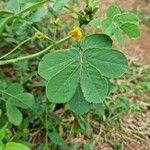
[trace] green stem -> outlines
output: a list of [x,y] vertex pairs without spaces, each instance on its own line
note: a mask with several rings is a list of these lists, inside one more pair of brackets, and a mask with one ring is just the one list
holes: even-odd
[[11,51],[4,55],[0,57],[0,59],[3,59],[8,56],[14,52],[20,47],[24,44],[31,40],[33,37],[32,37],[30,38],[29,38],[23,41],[13,49]]
[[15,14],[12,13],[12,16],[8,17],[1,23],[0,24],[0,30],[8,23],[12,21],[14,19],[19,17],[23,14],[29,11],[35,10],[37,8],[45,3],[49,1],[50,0],[44,0],[40,2],[38,2],[27,8]]
[[46,104],[46,110],[45,114],[46,112],[45,117],[45,126],[46,130],[45,143],[45,149],[48,150],[48,113],[47,102]]
[[76,13],[74,14],[79,15],[81,14],[77,12],[77,11],[70,7],[66,5],[64,7],[72,13]]
[[6,102],[8,101],[3,98],[1,96],[0,99],[1,100],[5,102]]
[[3,65],[16,63],[16,62],[24,60],[31,59],[38,57],[46,53],[50,50],[64,42],[70,39],[71,37],[72,36],[68,36],[64,38],[53,44],[49,46],[43,50],[34,54],[28,55],[29,56],[24,56],[12,59],[6,60],[4,60],[0,61],[0,66]]

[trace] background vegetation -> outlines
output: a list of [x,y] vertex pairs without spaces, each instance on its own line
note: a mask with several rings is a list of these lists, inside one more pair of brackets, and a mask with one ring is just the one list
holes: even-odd
[[[128,55],[129,65],[127,72],[123,76],[118,79],[112,79],[111,93],[109,95],[106,99],[104,108],[101,104],[92,107],[91,111],[86,114],[81,116],[71,112],[68,105],[54,104],[48,101],[45,95],[45,81],[38,75],[37,68],[41,57],[34,58],[36,59],[20,61],[14,64],[11,64],[0,66],[0,89],[5,89],[12,92],[14,94],[26,94],[26,99],[29,99],[31,103],[28,103],[29,108],[21,105],[21,114],[16,117],[15,109],[8,105],[12,119],[7,117],[9,112],[5,106],[5,100],[0,96],[0,149],[3,149],[4,144],[9,148],[6,150],[26,150],[28,146],[36,150],[53,150],[57,149],[70,150],[100,150],[112,150],[110,149],[121,150],[125,149],[130,150],[150,150],[150,93],[150,83],[149,52],[147,51],[150,46],[147,40],[150,34],[148,9],[149,7],[149,1],[144,0],[137,5],[138,1],[130,1],[128,6],[122,1],[117,2],[125,9],[130,9],[131,12],[138,14],[140,19],[142,32],[141,37],[137,42],[126,39],[126,46],[123,50]],[[5,14],[9,18],[10,12],[6,12],[0,11],[0,59],[17,45],[22,43],[22,46],[18,47],[11,55],[5,56],[9,59],[17,57],[21,55],[27,55],[38,52],[51,44],[56,40],[57,41],[66,36],[69,30],[78,25],[78,20],[87,21],[76,13],[73,12],[76,11],[82,13],[83,8],[85,8],[85,4],[72,0],[71,5],[72,7],[65,6],[65,14],[62,10],[59,15],[55,12],[60,7],[55,7],[56,10],[52,11],[51,6],[46,4],[38,6],[34,6],[31,13],[26,13],[19,18],[15,16],[15,21],[11,21],[5,24]],[[14,1],[16,0],[0,1],[1,10],[7,7],[8,9],[16,14],[21,11],[21,9],[41,1],[39,0],[29,1],[21,1],[21,8]],[[96,20],[86,26],[84,33],[92,32],[101,32],[103,28],[95,27],[100,20]],[[100,7],[99,11],[95,15],[98,19],[105,11],[109,2],[105,1],[97,2]],[[57,49],[67,48],[72,41],[67,41],[62,45],[57,47]],[[115,45],[119,48],[121,47],[116,41]],[[35,104],[32,96],[29,93],[33,94],[35,98]],[[15,145],[15,143],[21,143],[24,145]],[[21,120],[18,122],[18,117]],[[6,98],[8,97],[4,94]]]

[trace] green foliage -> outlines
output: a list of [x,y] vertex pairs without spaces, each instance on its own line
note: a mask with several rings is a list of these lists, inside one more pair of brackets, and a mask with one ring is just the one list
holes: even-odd
[[58,0],[54,0],[54,4],[53,9],[55,13],[59,13],[63,8],[70,0],[64,0],[62,1]]
[[69,102],[70,109],[74,112],[79,115],[82,115],[88,112],[90,108],[90,106],[88,102],[86,100],[81,89],[80,85],[79,84],[74,95]]
[[6,102],[6,109],[9,122],[10,122],[15,125],[17,126],[21,124],[23,118],[21,113],[18,108],[13,105],[9,102]]
[[64,149],[68,149],[68,147],[66,143],[62,137],[60,137],[60,135],[56,132],[50,132],[49,135],[48,135],[52,142],[59,146],[63,147]]
[[34,103],[34,99],[33,95],[29,93],[25,93],[23,88],[21,84],[17,83],[13,83],[15,84],[12,84],[5,89],[6,88],[0,89],[0,94],[1,92],[2,96],[6,102],[6,107],[8,119],[11,123],[18,126],[22,121],[23,118],[21,113],[19,109],[16,107],[24,108],[24,109],[28,108],[32,108],[32,107]]
[[61,51],[52,52],[44,56],[42,60],[39,65],[39,74],[48,81],[46,89],[48,99],[53,102],[58,103],[64,103],[69,101],[74,95],[79,82],[80,82],[82,91],[85,98],[88,102],[93,103],[102,103],[108,92],[108,85],[106,77],[110,78],[119,76],[123,74],[128,66],[126,57],[120,52],[113,48],[111,48],[112,44],[112,40],[107,36],[103,34],[94,34],[84,38],[81,42],[81,44],[76,47]]
[[5,150],[32,150],[26,146],[22,144],[13,142],[10,142],[6,144]]
[[[129,89],[133,89],[136,94],[150,89],[149,84],[144,77],[142,82],[138,84],[139,79],[132,79],[133,74],[137,74],[137,68],[133,69],[131,74],[126,74],[127,78],[131,79],[130,84],[116,84],[116,79],[124,74],[128,67],[128,62],[126,56],[120,51],[115,48],[111,36],[114,36],[120,45],[124,47],[125,43],[123,32],[130,38],[136,38],[140,35],[138,18],[135,14],[121,10],[117,5],[111,5],[108,9],[105,17],[99,18],[94,18],[94,15],[98,9],[97,4],[94,0],[85,0],[85,6],[82,10],[74,8],[74,2],[69,0],[55,0],[51,1],[47,0],[9,0],[5,3],[6,9],[0,11],[0,36],[1,40],[0,45],[0,66],[4,65],[0,69],[0,149],[13,150],[30,150],[30,148],[40,150],[58,149],[61,148],[65,150],[92,149],[97,139],[93,137],[94,132],[98,132],[100,124],[101,123],[102,132],[108,130],[108,125],[115,120],[119,123],[121,116],[129,111],[133,110],[142,111],[141,105],[130,105],[128,93]],[[71,35],[65,37],[69,31],[74,26],[78,26],[78,31],[74,37],[78,36],[82,37],[80,41],[71,41]],[[72,137],[78,138],[82,134],[87,143],[83,145],[82,141],[70,144]],[[85,26],[89,23],[97,27],[94,32]],[[120,143],[112,143],[114,147],[121,148]],[[97,28],[102,27],[103,33],[97,33]],[[70,23],[75,16],[77,22],[74,21]],[[122,95],[122,91],[126,91],[126,95]],[[64,14],[67,9],[67,18]],[[43,37],[36,36],[40,33]],[[133,82],[137,83],[129,86]],[[80,34],[84,34],[83,38]],[[70,109],[73,113],[69,113]],[[61,13],[65,16],[64,19]],[[92,31],[92,34],[88,34]],[[114,85],[112,88],[112,82]]]
[[2,141],[6,135],[7,124],[5,124],[0,130],[0,141]]
[[108,8],[107,13],[107,14],[105,18],[98,18],[92,21],[91,20],[91,24],[95,25],[96,26],[102,26],[103,29],[106,34],[110,36],[114,36],[114,37],[118,42],[121,45],[119,46],[123,46],[125,45],[125,41],[123,35],[124,32],[129,38],[138,38],[140,36],[140,32],[139,23],[137,16],[133,13],[129,12],[126,12],[122,10],[116,5],[112,5]]

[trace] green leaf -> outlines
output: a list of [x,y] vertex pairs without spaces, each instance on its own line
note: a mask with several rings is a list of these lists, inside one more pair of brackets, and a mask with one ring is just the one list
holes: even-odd
[[120,9],[117,5],[112,5],[108,8],[107,13],[107,15],[105,19],[103,20],[101,24],[105,33],[108,35],[114,35],[116,40],[117,40],[120,45],[123,46],[125,45],[125,41],[122,34],[121,30],[126,34],[127,34],[129,38],[138,38],[140,35],[139,21],[137,15],[134,14],[130,12],[125,12]]
[[31,108],[33,106],[34,102],[34,98],[32,94],[28,93],[23,93],[19,94],[15,96],[9,98],[8,101],[13,105],[17,107],[20,107],[25,109],[26,108]]
[[133,23],[129,23],[131,22],[122,24],[120,28],[127,34],[129,38],[138,38],[140,35],[140,29],[138,25]]
[[24,36],[26,38],[28,31],[31,26],[32,22],[31,22],[24,20],[19,19],[18,21],[16,20],[13,24],[13,26],[12,26],[15,33],[20,36]]
[[108,36],[105,34],[93,34],[88,36],[87,36],[82,40],[81,45],[82,48],[85,49],[93,47],[95,48],[98,47],[98,48],[105,47],[112,47],[112,39]]
[[6,84],[5,80],[0,80],[0,89],[3,90],[7,87],[7,82]]
[[[5,98],[9,98],[9,95],[16,95],[21,93],[23,93],[24,89],[23,89],[23,86],[20,84],[19,83],[14,83],[10,85],[5,91],[4,95],[5,95]],[[8,94],[5,94],[5,93],[8,93]],[[9,94],[9,95],[8,94]]]
[[7,9],[13,12],[18,13],[20,10],[20,2],[21,4],[20,0],[9,0],[8,4],[7,5]]
[[31,22],[38,22],[42,21],[43,17],[48,13],[48,8],[42,7],[44,8],[40,8],[34,13],[33,13],[29,19]]
[[47,79],[51,78],[67,67],[74,63],[77,59],[78,51],[77,53],[75,49],[67,49],[69,50],[55,51],[50,53],[44,56],[42,60],[39,65],[38,70],[38,72],[44,79],[49,80]]
[[80,84],[79,84],[76,90],[76,92],[72,98],[69,102],[70,109],[74,112],[79,115],[82,115],[88,112],[90,107],[89,103],[88,103],[83,95],[83,93],[81,89]]
[[30,4],[32,5],[28,5],[28,2],[27,5],[26,4],[18,14],[21,15],[27,12],[35,10],[39,7],[41,6],[49,0],[39,0],[41,1],[37,1]]
[[72,63],[72,64],[64,69],[65,70],[59,71],[59,73],[50,79],[49,80],[46,89],[46,94],[48,98],[51,102],[58,103],[64,103],[70,100],[74,94],[79,81],[79,70],[78,63]]
[[6,135],[7,124],[5,124],[0,130],[0,140],[1,142]]
[[2,141],[0,141],[0,150],[4,150],[4,145]]
[[110,78],[118,77],[122,75],[126,70],[128,66],[128,63],[126,58],[124,54],[117,50],[113,48],[88,48],[90,49],[86,49],[84,59],[89,62],[89,64],[95,67],[101,74],[102,75],[107,77]]
[[104,18],[97,18],[93,19],[90,23],[91,25],[96,26],[101,26],[103,19]]
[[48,135],[52,142],[57,145],[60,146],[64,147],[66,150],[68,146],[67,145],[63,138],[56,132],[50,132]]
[[102,103],[104,99],[107,94],[108,90],[107,80],[105,78],[101,77],[101,75],[98,70],[97,70],[89,65],[90,66],[84,67],[82,68],[81,83],[81,88],[83,92],[83,94],[87,101],[91,103]]
[[[80,81],[82,91],[84,96],[83,98],[80,92],[79,96],[82,97],[83,100],[85,96],[86,101],[93,103],[102,103],[105,97],[108,93],[108,82],[104,77],[117,77],[123,74],[127,68],[128,64],[127,65],[127,60],[124,54],[117,50],[113,48],[111,48],[112,44],[112,40],[106,35],[102,34],[95,34],[88,36],[83,39],[80,44],[76,44],[74,47],[67,50],[59,51],[54,51],[50,53],[45,55],[39,65],[38,71],[40,75],[48,81],[46,88],[46,94],[48,98],[51,102],[58,103],[63,103],[67,102],[71,99],[70,103],[75,103],[75,99],[76,95],[75,96],[76,89]],[[82,99],[82,103],[86,103],[83,101]],[[77,102],[81,103],[80,101]]]
[[121,12],[120,8],[116,5],[112,5],[108,8],[107,13],[107,17],[112,18],[112,20],[114,16],[121,13]]
[[30,148],[20,143],[10,142],[9,141],[6,145],[5,150],[32,150]]
[[138,25],[138,19],[137,15],[136,15],[132,13],[128,12],[126,13],[120,14],[115,16],[114,19],[115,22],[119,24],[125,23],[128,22],[133,23],[137,23]]
[[104,19],[102,22],[102,26],[104,30],[105,34],[110,35],[114,34],[113,33],[114,25],[112,21],[112,19],[108,18]]
[[59,13],[63,8],[70,0],[60,0],[62,1],[59,0],[55,0],[53,8],[54,12]]
[[118,41],[119,45],[123,47],[124,45],[125,47],[125,41],[121,31],[119,28],[115,28],[114,31],[114,36],[117,41]]
[[9,102],[6,102],[6,106],[7,114],[9,122],[10,122],[15,125],[18,126],[21,124],[23,118],[21,112],[16,108],[17,107],[13,105]]

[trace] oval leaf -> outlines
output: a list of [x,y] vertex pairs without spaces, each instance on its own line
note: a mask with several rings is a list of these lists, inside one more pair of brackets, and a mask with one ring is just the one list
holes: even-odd
[[140,35],[140,29],[138,25],[133,23],[127,22],[129,23],[126,23],[122,24],[120,28],[127,34],[129,38],[138,38]]
[[82,69],[81,82],[81,86],[84,96],[88,102],[93,103],[102,103],[104,99],[108,92],[108,87],[107,80],[100,75],[99,71],[97,71],[93,66],[92,68],[89,64],[89,66],[87,66],[83,68]]
[[15,125],[18,126],[21,124],[23,118],[21,112],[16,108],[17,107],[8,102],[6,102],[6,106],[7,114],[9,122],[10,122]]
[[91,48],[92,47],[96,48],[97,46],[98,48],[105,47],[112,47],[112,39],[108,36],[104,34],[91,34],[93,35],[86,36],[81,43],[81,47],[84,49]]
[[77,58],[77,53],[75,49],[71,48],[73,49],[69,49],[64,51],[65,50],[60,51],[56,51],[49,53],[43,57],[42,61],[40,63],[38,68],[38,72],[43,78],[47,80],[51,78],[64,69],[69,66],[76,61],[78,57]]
[[73,64],[67,67],[62,71],[61,71],[56,75],[49,80],[46,89],[46,94],[48,98],[51,102],[58,103],[64,103],[70,100],[74,94],[79,81],[79,70],[78,63],[73,63]]
[[31,150],[31,149],[24,145],[20,143],[10,142],[6,144],[6,146],[5,150]]
[[33,106],[34,102],[34,98],[32,94],[28,93],[23,93],[19,94],[10,98],[9,97],[9,102],[14,105],[18,107],[25,108],[29,108]]
[[70,0],[55,0],[54,3],[53,9],[55,13],[59,13],[63,8]]
[[116,77],[120,76],[124,73],[128,66],[127,58],[126,58],[124,54],[117,50],[112,48],[89,48],[91,49],[87,49],[84,55],[84,59],[90,64],[99,70],[101,74],[102,75],[110,78],[111,77]]
[[74,112],[79,115],[82,115],[88,112],[90,107],[89,103],[88,103],[83,95],[83,93],[79,84],[76,90],[76,92],[72,98],[69,102],[70,109]]
[[114,19],[113,18],[114,16],[121,13],[121,11],[119,7],[118,6],[113,4],[113,5],[110,6],[107,11],[107,17]]
[[[3,93],[4,94],[4,96],[6,99],[10,97],[9,95],[16,95],[24,92],[23,91],[24,91],[23,86],[20,84],[19,83],[14,83],[10,85],[5,91],[5,93]],[[6,94],[5,94],[6,93]]]
[[126,13],[120,14],[115,16],[114,19],[115,22],[119,24],[125,23],[128,22],[133,23],[137,23],[138,25],[138,18],[135,14],[128,12]]

